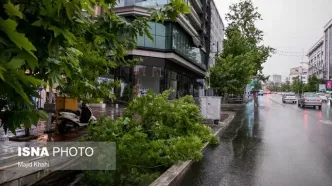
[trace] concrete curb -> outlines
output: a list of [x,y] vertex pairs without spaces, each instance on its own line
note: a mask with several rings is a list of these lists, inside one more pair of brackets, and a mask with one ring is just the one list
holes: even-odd
[[[152,183],[151,182],[150,186],[171,186],[178,185],[178,183],[183,177],[190,168],[193,162],[192,160],[187,160],[189,161],[179,163],[172,166]],[[229,117],[222,122],[218,122],[222,127],[215,132],[214,134],[215,136],[219,135],[221,131],[222,131],[229,125],[236,115],[235,112],[222,112],[230,115],[229,116]],[[202,149],[202,152],[208,145],[208,143],[205,143]]]
[[244,103],[240,104],[221,104],[221,108],[229,108],[238,107],[242,107],[246,106],[247,103]]

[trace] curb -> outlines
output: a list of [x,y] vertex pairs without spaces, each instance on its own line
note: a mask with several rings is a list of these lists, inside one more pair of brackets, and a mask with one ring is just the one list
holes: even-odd
[[[193,163],[192,159],[187,161],[176,164],[172,166],[165,172],[152,183],[148,186],[171,186],[178,185],[178,183],[183,177],[189,169]],[[224,130],[233,120],[235,116],[235,112],[222,112],[229,114],[229,117],[222,122],[218,122],[220,123],[218,124],[223,126],[215,132],[214,135],[216,136],[220,134],[220,132]],[[205,143],[202,149],[201,148],[202,151],[207,147],[209,143],[207,143],[209,142]]]

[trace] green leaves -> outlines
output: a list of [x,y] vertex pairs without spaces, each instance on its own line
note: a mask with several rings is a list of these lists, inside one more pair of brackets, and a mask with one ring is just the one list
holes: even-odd
[[223,52],[216,59],[216,65],[211,70],[211,75],[210,79],[213,87],[218,89],[222,93],[239,93],[241,95],[247,83],[249,83],[251,78],[258,75],[263,82],[266,78],[261,74],[263,67],[263,63],[265,63],[270,55],[274,51],[271,47],[265,46],[260,44],[263,36],[262,31],[256,28],[255,21],[260,20],[261,19],[260,15],[254,7],[251,0],[245,0],[230,6],[230,13],[227,14],[226,19],[230,22],[225,32],[226,36],[223,42]]
[[[109,118],[103,118],[97,122],[96,127],[89,127],[87,132],[90,140],[97,141],[109,141],[116,142],[117,146],[117,170],[112,172],[105,172],[101,174],[97,172],[93,173],[89,172],[85,178],[85,183],[89,185],[89,183],[100,185],[124,185],[129,182],[135,185],[148,185],[162,172],[173,164],[188,160],[198,161],[202,158],[202,154],[201,150],[205,142],[213,141],[217,145],[217,141],[213,136],[210,128],[202,124],[202,119],[200,114],[200,110],[196,105],[191,95],[183,98],[169,102],[168,98],[172,91],[164,91],[161,95],[157,95],[150,91],[143,97],[135,97],[126,109],[123,117],[113,121]],[[136,171],[138,167],[140,171]],[[105,180],[109,180],[107,184]]]
[[6,13],[7,13],[8,16],[16,16],[22,19],[23,18],[23,14],[21,13],[19,9],[20,7],[19,5],[15,5],[15,6],[12,4],[10,0],[8,2],[8,3],[3,5],[4,8]]
[[24,63],[24,59],[22,59],[18,57],[13,57],[7,66],[8,66],[8,69],[17,69],[21,67]]
[[29,53],[30,55],[34,56],[33,51],[36,51],[36,49],[32,43],[25,37],[25,34],[18,33],[16,30],[17,24],[15,21],[10,19],[4,20],[0,17],[0,29],[4,31],[12,42],[16,44],[16,45],[19,49],[23,49]]
[[190,9],[184,1],[180,0],[171,0],[170,2],[161,8],[159,9],[152,9],[150,10],[151,18],[157,22],[161,21],[163,24],[165,19],[170,19],[171,21],[175,21],[177,17],[181,14],[185,14],[190,13]]

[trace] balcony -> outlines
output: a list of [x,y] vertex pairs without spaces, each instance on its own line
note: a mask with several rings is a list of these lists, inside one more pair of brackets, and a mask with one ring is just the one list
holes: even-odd
[[202,29],[201,24],[202,26],[202,23],[199,16],[193,7],[192,5],[191,8],[191,13],[189,14],[190,18],[192,21],[193,22],[194,22],[195,27],[197,30],[201,30]]
[[201,0],[191,0],[191,1],[193,5],[196,10],[196,12],[201,13],[203,13],[203,6],[201,2]]
[[198,37],[198,34],[196,30],[185,17],[183,14],[179,14],[181,15],[177,18],[177,21],[182,27],[184,29],[193,37],[194,37],[194,39],[198,40],[197,35]]

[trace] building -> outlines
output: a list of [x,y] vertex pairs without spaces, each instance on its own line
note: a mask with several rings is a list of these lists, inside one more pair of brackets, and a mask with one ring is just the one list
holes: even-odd
[[[128,52],[128,59],[142,58],[143,62],[133,68],[119,68],[113,72],[115,79],[120,79],[130,86],[139,93],[150,89],[158,93],[168,89],[174,89],[176,93],[171,97],[189,95],[198,96],[206,86],[204,79],[207,73],[208,68],[213,61],[210,56],[211,46],[211,41],[217,43],[218,49],[216,50],[221,50],[222,45],[218,45],[222,43],[223,34],[223,30],[218,31],[219,28],[214,25],[223,25],[222,21],[215,7],[211,8],[212,3],[208,0],[187,0],[187,3],[190,7],[192,13],[185,15],[180,15],[174,23],[166,20],[163,24],[149,21],[150,31],[155,41],[151,41],[146,35],[138,37],[137,48]],[[129,20],[133,19],[137,16],[149,16],[149,8],[156,8],[161,7],[169,2],[166,0],[147,0],[143,1],[133,0],[120,0],[113,11]],[[211,21],[218,22],[218,24],[214,23],[211,27]],[[214,16],[211,15],[213,11]]]
[[319,78],[326,79],[327,79],[327,75],[328,67],[327,63],[325,63],[325,55],[324,37],[322,37],[311,47],[307,54],[308,60],[309,58],[308,73],[309,77],[311,76],[315,76]]
[[280,84],[282,83],[282,76],[280,75],[274,74],[273,76],[272,74],[272,79],[271,80],[273,83]]
[[215,1],[210,1],[210,7],[211,12],[210,21],[210,32],[211,30],[210,36],[211,34],[210,41],[210,45],[211,43],[210,50],[210,61],[209,63],[211,68],[215,63],[215,56],[222,51],[223,46],[224,32],[224,27],[225,29],[223,22],[221,18],[218,10],[214,2]]
[[308,69],[306,69],[301,66],[297,67],[295,67],[290,69],[290,72],[289,77],[286,78],[286,80],[287,80],[292,84],[295,78],[302,78],[300,79],[303,83],[307,84],[308,82]]
[[327,66],[327,79],[331,79],[332,77],[332,18],[324,27],[324,43],[325,57],[324,55],[325,62]]

